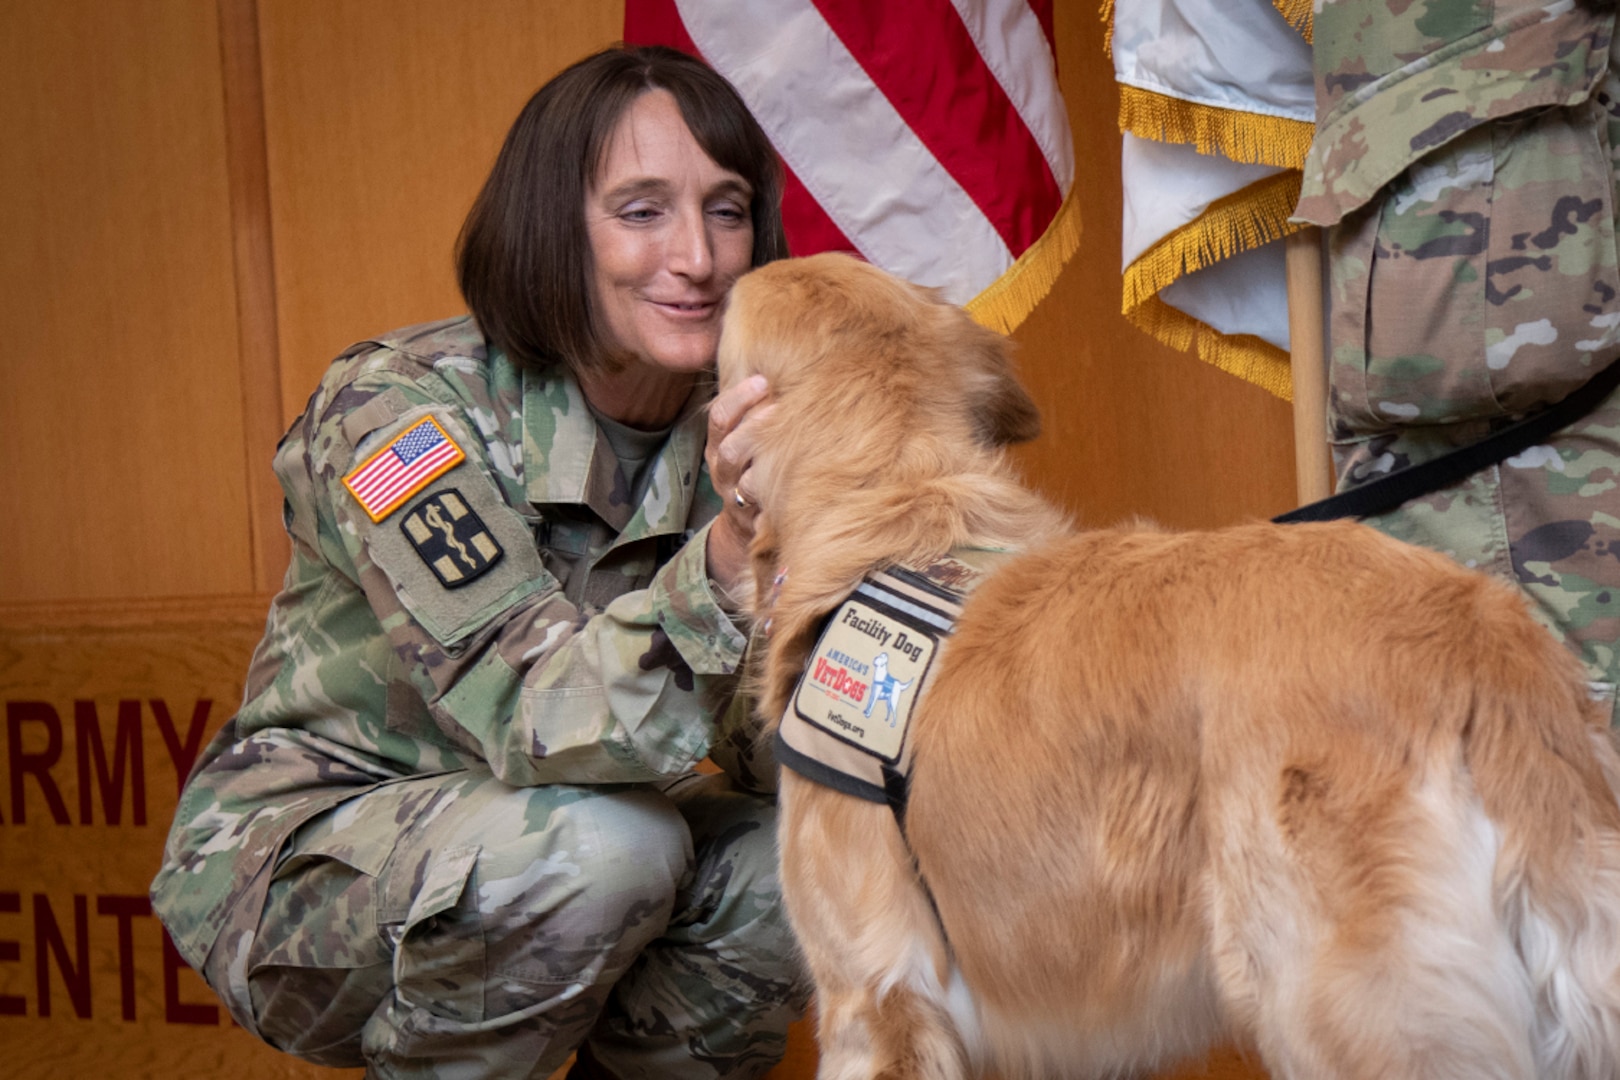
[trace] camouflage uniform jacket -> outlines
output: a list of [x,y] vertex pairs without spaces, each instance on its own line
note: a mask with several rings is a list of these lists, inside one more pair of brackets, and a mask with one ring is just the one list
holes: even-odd
[[[259,902],[283,839],[314,814],[379,783],[484,765],[510,785],[634,783],[681,774],[711,751],[719,717],[733,694],[746,639],[719,604],[706,573],[704,537],[720,506],[703,466],[706,402],[691,401],[660,450],[640,505],[630,505],[622,472],[572,376],[561,369],[521,370],[487,344],[471,318],[414,327],[354,346],[337,359],[275,456],[294,556],[248,674],[244,705],[207,749],[183,793],[153,893],[154,904],[188,962],[199,968],[233,905]],[[343,480],[427,416],[466,457],[374,522]],[[385,833],[360,860],[385,858],[392,839]]]

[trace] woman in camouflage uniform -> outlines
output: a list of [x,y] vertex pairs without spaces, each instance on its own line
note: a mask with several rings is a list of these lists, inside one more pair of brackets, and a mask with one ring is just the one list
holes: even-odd
[[[750,383],[709,404],[721,303],[735,278],[783,253],[777,164],[768,141],[730,86],[699,62],[666,49],[614,49],[580,61],[539,90],[516,121],[462,233],[457,266],[472,316],[417,326],[356,344],[335,362],[275,455],[294,557],[249,672],[244,704],[204,754],[180,801],[152,901],[184,956],[214,986],[238,1022],[273,1045],[317,1063],[366,1067],[374,1077],[546,1077],[578,1046],[577,1076],[742,1077],[762,1074],[779,1058],[803,993],[777,891],[769,781],[733,701],[746,638],[727,601],[753,530],[746,464],[766,388]],[[719,777],[692,772],[706,756],[726,766]]]

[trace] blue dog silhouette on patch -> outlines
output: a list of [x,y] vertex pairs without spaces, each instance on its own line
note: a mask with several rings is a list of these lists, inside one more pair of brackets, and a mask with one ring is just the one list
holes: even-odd
[[873,661],[873,676],[869,698],[863,716],[870,718],[874,705],[881,699],[887,707],[887,719],[891,727],[896,725],[898,707],[901,694],[912,685],[912,681],[901,682],[889,674],[887,652],[876,655]]

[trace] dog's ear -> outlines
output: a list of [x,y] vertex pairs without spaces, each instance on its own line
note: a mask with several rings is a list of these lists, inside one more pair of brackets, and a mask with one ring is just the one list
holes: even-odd
[[1038,409],[1017,379],[1012,359],[1012,342],[1002,335],[974,323],[969,360],[979,371],[975,381],[974,422],[981,441],[993,447],[1028,441],[1039,435],[1041,427]]

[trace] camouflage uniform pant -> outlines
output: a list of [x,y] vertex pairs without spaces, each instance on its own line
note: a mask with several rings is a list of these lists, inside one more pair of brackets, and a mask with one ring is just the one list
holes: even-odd
[[787,1027],[803,1008],[805,991],[778,893],[774,844],[774,805],[736,790],[722,777],[687,777],[665,788],[508,787],[485,773],[459,773],[390,784],[342,804],[298,829],[279,858],[262,913],[239,965],[217,948],[204,972],[228,1002],[251,1001],[251,1014],[236,1019],[272,1045],[319,1064],[368,1067],[368,1076],[399,1078],[547,1077],[583,1041],[582,1060],[620,1078],[758,1077],[782,1057]]
[[[1620,85],[1612,60],[1607,82],[1591,102],[1488,122],[1425,157],[1329,232],[1332,295],[1329,421],[1343,490],[1472,442],[1580,386],[1616,355],[1615,163],[1610,147],[1620,129]],[[1368,523],[1516,583],[1524,589],[1538,618],[1582,659],[1598,696],[1612,699],[1620,668],[1620,403],[1620,392],[1548,442]]]
[[[1367,519],[1367,523],[1399,539],[1440,551],[1464,563],[1518,584],[1530,600],[1532,613],[1583,661],[1595,696],[1615,706],[1615,688],[1620,679],[1620,466],[1620,395],[1617,391],[1591,414],[1542,445],[1473,475],[1458,484],[1407,503],[1397,511]],[[1409,433],[1401,440],[1382,440],[1381,445],[1408,452],[1448,435],[1460,445],[1477,440],[1456,429]],[[1422,456],[1434,456],[1427,444]]]

